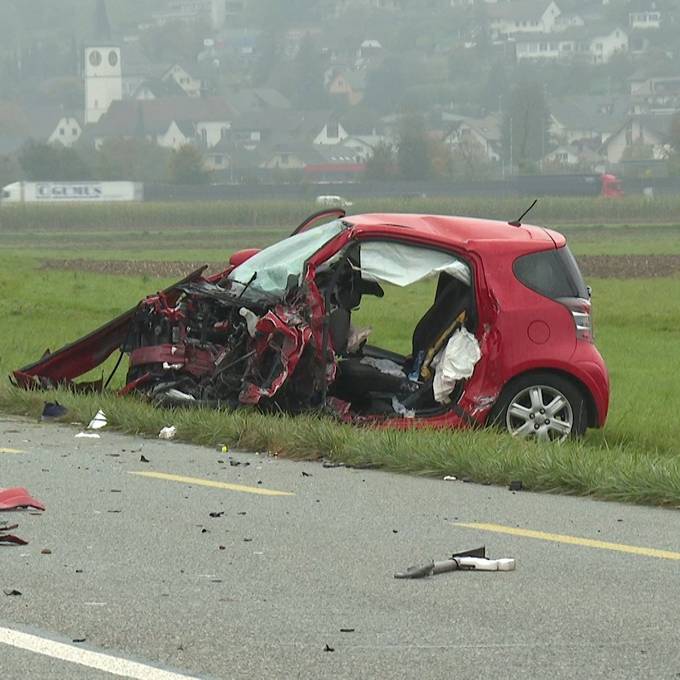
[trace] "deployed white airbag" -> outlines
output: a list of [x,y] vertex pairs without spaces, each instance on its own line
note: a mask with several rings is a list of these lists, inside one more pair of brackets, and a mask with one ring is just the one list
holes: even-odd
[[470,267],[454,255],[440,251],[419,247],[383,241],[369,241],[361,244],[361,270],[363,278],[386,282],[403,287],[444,272],[458,279],[467,285],[471,283]]
[[478,341],[467,329],[461,328],[452,335],[447,344],[437,355],[433,360],[432,364],[435,368],[435,375],[433,383],[433,389],[435,400],[442,404],[450,404],[450,395],[458,380],[471,378],[475,366],[481,357],[481,353]]

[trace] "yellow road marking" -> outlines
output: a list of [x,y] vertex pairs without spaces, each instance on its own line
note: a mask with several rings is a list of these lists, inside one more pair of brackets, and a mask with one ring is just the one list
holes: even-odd
[[129,474],[175,482],[197,485],[234,491],[259,495],[270,496],[294,496],[295,493],[263,488],[223,482],[158,472],[138,471],[129,471]]
[[25,451],[11,448],[0,448],[0,454],[14,454],[25,453]]
[[455,526],[523,537],[600,549],[608,550],[664,559],[675,560],[680,560],[680,553],[670,551],[602,541],[565,535],[512,527],[490,523],[454,523]]

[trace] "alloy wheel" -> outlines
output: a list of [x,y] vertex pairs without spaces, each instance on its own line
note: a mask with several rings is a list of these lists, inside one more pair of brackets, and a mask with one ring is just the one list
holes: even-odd
[[574,424],[574,418],[572,406],[566,396],[554,387],[543,385],[533,385],[522,390],[513,397],[507,409],[506,416],[506,425],[509,432],[514,436],[535,438],[542,441],[563,441],[571,434]]

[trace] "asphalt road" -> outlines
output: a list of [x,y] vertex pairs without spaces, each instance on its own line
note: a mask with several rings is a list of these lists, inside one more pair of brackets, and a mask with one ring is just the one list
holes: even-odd
[[[680,678],[678,575],[680,552],[680,513],[476,485],[293,462],[240,452],[231,456],[195,446],[123,436],[103,429],[99,440],[74,439],[75,428],[0,418],[0,487],[23,486],[48,506],[42,515],[25,512],[0,513],[0,521],[20,522],[15,532],[31,543],[24,547],[0,547],[0,674],[4,680],[134,677],[269,678],[603,678]],[[394,580],[394,571],[484,543],[492,556],[516,558],[515,573],[452,573],[415,581]],[[139,675],[106,672],[128,660],[145,665]],[[195,478],[216,486],[129,473],[156,473]],[[52,649],[54,641],[65,643],[57,648],[86,656],[75,663]],[[16,631],[29,634],[26,648],[11,641]],[[502,525],[498,527],[460,527],[460,523]],[[19,589],[21,596],[4,596],[2,589]],[[529,536],[524,529],[560,535]],[[655,554],[637,548],[675,551]],[[264,495],[273,490],[292,495]]]

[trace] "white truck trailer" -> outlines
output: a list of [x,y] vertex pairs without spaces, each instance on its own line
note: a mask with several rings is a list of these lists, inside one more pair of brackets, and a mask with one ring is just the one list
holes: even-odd
[[51,203],[99,203],[143,200],[143,184],[129,181],[110,181],[96,182],[92,181],[72,182],[28,182],[22,181],[7,185],[0,191],[0,203]]

